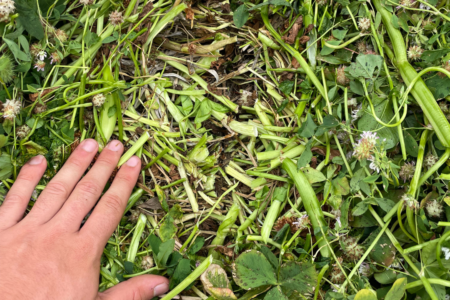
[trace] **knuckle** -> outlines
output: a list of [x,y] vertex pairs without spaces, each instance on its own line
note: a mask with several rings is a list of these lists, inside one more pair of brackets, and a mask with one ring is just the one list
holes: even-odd
[[136,181],[132,175],[130,174],[119,172],[115,178],[116,181],[118,181],[122,182],[126,184],[133,185],[137,182]]
[[83,168],[85,168],[85,157],[80,155],[74,155],[68,160],[67,164],[71,167],[74,167],[78,169]]
[[83,193],[92,196],[98,196],[101,192],[101,190],[99,186],[92,180],[83,180],[77,185],[77,189]]
[[122,210],[123,203],[122,199],[118,196],[114,194],[108,193],[109,194],[105,194],[103,201],[104,201],[104,205],[107,209],[113,213],[122,213],[123,209]]
[[17,178],[17,182],[21,182],[24,184],[30,183],[30,184],[35,181],[36,177],[36,172],[30,172],[26,170],[25,170],[21,172],[20,172]]
[[115,166],[117,162],[117,160],[113,153],[105,153],[104,155],[100,156],[98,160],[96,162],[97,165],[106,166]]
[[69,191],[68,190],[64,183],[63,183],[59,181],[52,181],[45,187],[44,191],[52,195],[67,195]]
[[6,197],[4,202],[2,206],[6,207],[7,206],[14,206],[17,204],[23,203],[24,202],[24,198],[21,196],[17,194],[8,194]]
[[146,298],[145,296],[140,289],[139,289],[132,291],[132,298],[130,299],[135,300],[145,300]]

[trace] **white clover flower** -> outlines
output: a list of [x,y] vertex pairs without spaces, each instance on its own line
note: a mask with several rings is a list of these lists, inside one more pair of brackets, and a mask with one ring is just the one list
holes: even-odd
[[356,156],[359,160],[364,159],[368,159],[372,157],[372,151],[376,144],[378,137],[376,132],[365,131],[361,134],[361,138],[355,146],[353,154],[353,156]]
[[36,62],[34,66],[35,69],[36,67],[37,71],[44,71],[45,69],[45,67],[46,63],[44,61],[40,60]]
[[93,0],[80,0],[80,3],[84,5],[89,5],[93,3]]
[[360,111],[362,107],[362,104],[359,104],[356,109],[352,110],[351,115],[351,121],[354,122],[360,117],[359,114]]
[[101,107],[104,103],[106,99],[106,97],[101,93],[96,95],[92,98],[93,105],[97,107]]
[[441,249],[443,253],[444,251],[445,259],[448,260],[450,259],[450,249],[446,247],[442,247]]
[[37,58],[42,61],[47,57],[47,55],[46,51],[42,51],[44,50],[40,51],[39,51],[37,55]]
[[51,61],[50,64],[52,64],[60,62],[61,60],[57,52],[53,52],[50,57],[51,57]]
[[401,198],[401,202],[402,200],[410,209],[417,210],[419,207],[419,203],[414,197],[410,195],[405,193]]
[[331,288],[332,288],[333,292],[336,292],[337,293],[341,286],[342,285],[337,284],[333,284]]
[[372,157],[367,160],[371,161],[370,166],[369,164],[370,169],[371,169],[377,172],[378,173],[380,173],[380,169],[376,162],[375,158]]
[[445,300],[450,300],[450,295],[448,294],[445,295]]
[[15,4],[14,1],[10,0],[1,0],[0,3],[0,19],[7,17],[11,14],[14,13],[15,8]]
[[6,119],[12,120],[13,119],[19,114],[22,106],[21,102],[17,100],[12,100],[6,99],[6,101],[3,105],[3,117]]
[[359,18],[358,24],[358,28],[359,26],[360,30],[365,31],[369,29],[371,24],[371,23],[370,19],[366,18],[361,18],[360,20]]
[[[423,3],[420,3],[420,4],[419,8],[422,9],[426,10],[430,10],[430,6]],[[450,300],[449,298],[448,300]]]
[[297,230],[301,230],[307,228],[310,223],[309,216],[306,214],[305,214],[301,216],[296,220],[298,221],[291,223],[298,228],[297,229]]

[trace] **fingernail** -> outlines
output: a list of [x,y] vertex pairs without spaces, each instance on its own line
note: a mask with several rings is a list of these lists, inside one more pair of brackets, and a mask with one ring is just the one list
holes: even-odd
[[85,140],[82,145],[82,149],[86,151],[87,152],[92,152],[96,150],[97,148],[97,142],[91,139],[87,139],[89,140]]
[[112,151],[119,151],[121,149],[122,145],[120,141],[116,140],[112,141],[108,144],[108,149]]
[[41,164],[44,158],[42,155],[39,155],[34,157],[28,162],[30,165],[37,165]]
[[128,166],[133,167],[137,166],[140,162],[140,159],[136,156],[134,156],[130,158],[126,163]]
[[152,296],[158,296],[163,294],[167,292],[169,288],[167,283],[162,283],[164,284],[157,285],[154,289],[154,295]]

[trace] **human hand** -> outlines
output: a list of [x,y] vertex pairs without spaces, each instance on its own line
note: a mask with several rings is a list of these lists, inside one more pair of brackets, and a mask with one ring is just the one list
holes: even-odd
[[46,159],[42,156],[35,156],[23,167],[0,209],[0,277],[0,294],[2,300],[40,299],[51,300],[93,299],[100,300],[146,300],[164,293],[168,290],[168,279],[154,275],[144,275],[130,279],[102,293],[98,293],[100,261],[104,246],[120,221],[128,199],[137,180],[140,170],[140,161],[138,157],[132,157],[121,167],[109,189],[103,196],[82,228],[80,226],[84,218],[97,202],[123,151],[123,145],[118,141],[112,141],[102,152],[96,162],[87,175],[80,179],[98,151],[98,143],[90,139],[82,142],[69,158],[63,167],[42,192],[28,215],[23,217],[32,193],[46,169]]

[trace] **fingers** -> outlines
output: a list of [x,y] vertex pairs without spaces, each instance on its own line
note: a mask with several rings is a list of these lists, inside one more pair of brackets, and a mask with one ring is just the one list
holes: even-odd
[[94,237],[95,243],[98,243],[99,248],[103,249],[104,245],[117,226],[122,216],[128,200],[134,186],[135,186],[141,167],[141,162],[139,158],[135,156],[133,156],[121,167],[114,180],[112,185],[99,202],[91,215],[79,233]]
[[34,157],[23,166],[16,180],[11,189],[8,193],[0,209],[0,229],[6,229],[16,224],[22,219],[32,194],[36,186],[40,180],[46,169],[47,163],[45,157],[40,155]]
[[88,173],[76,186],[74,190],[59,212],[57,214],[52,221],[61,224],[70,231],[78,231],[82,221],[98,200],[107,182],[115,168],[123,152],[123,144],[119,141],[111,141],[106,148],[105,147],[94,165]]
[[169,280],[161,276],[153,275],[140,275],[142,276],[135,277],[121,283],[109,289],[102,293],[98,293],[98,300],[121,300],[125,299],[134,300],[149,300],[156,296],[162,295],[168,291],[169,285]]
[[78,146],[59,172],[49,183],[41,194],[33,208],[26,218],[26,220],[32,220],[42,224],[50,220],[60,209],[88,167],[98,150],[98,145],[96,141],[92,139],[87,139]]

